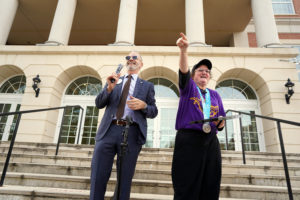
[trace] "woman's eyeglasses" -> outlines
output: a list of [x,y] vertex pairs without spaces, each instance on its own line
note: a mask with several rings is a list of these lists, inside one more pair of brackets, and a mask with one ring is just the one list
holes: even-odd
[[136,56],[126,56],[125,58],[126,60],[130,60],[132,57],[132,60],[137,60],[139,58]]

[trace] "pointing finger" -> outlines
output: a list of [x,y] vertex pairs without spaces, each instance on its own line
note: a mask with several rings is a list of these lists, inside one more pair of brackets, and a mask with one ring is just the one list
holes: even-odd
[[177,39],[179,40],[176,41],[176,45],[180,45],[178,44],[180,43],[182,38],[181,37]]
[[184,40],[187,40],[187,38],[184,33],[181,32],[180,35]]

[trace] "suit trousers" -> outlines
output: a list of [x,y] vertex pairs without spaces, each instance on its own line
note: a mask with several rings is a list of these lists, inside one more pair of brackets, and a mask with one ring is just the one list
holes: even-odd
[[172,177],[174,192],[174,200],[218,200],[219,196],[221,180],[221,153],[218,139],[215,133],[207,134],[201,131],[189,130],[179,130],[176,135],[172,166]]
[[[103,138],[96,142],[93,155],[91,167],[91,179],[90,196],[90,200],[104,200],[104,196],[106,191],[108,181],[110,177],[112,169],[114,158],[117,153],[117,163],[119,163],[119,157],[121,149],[120,145],[123,140],[122,134],[125,128],[124,126],[120,126],[111,124],[108,130]],[[128,145],[127,150],[123,158],[122,165],[122,171],[120,197],[121,200],[128,200],[130,197],[130,192],[132,180],[135,170],[137,159],[141,149],[142,145],[138,143],[138,139],[142,133],[137,125],[133,125],[129,127],[128,136]]]

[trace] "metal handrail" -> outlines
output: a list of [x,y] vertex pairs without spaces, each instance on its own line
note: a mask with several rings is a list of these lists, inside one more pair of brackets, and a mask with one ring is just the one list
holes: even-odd
[[[276,121],[277,124],[278,134],[280,142],[281,151],[283,162],[285,173],[286,181],[288,189],[289,197],[290,200],[293,200],[293,195],[291,185],[288,168],[286,156],[283,139],[282,134],[281,127],[280,123],[290,124],[291,125],[300,126],[300,123],[298,122],[291,121],[277,118],[270,117],[254,114],[243,112],[241,111],[231,110],[230,109],[226,111],[226,115],[228,112],[232,112],[237,113],[240,115],[248,115],[254,117],[256,117],[269,120]],[[242,121],[241,117],[239,120],[240,124],[241,140],[242,145],[243,163],[246,164],[245,154],[243,138]],[[227,137],[227,133],[226,136]],[[227,142],[227,138],[226,139]]]
[[[80,134],[82,118],[83,114],[83,109],[82,107],[78,105],[75,105],[73,106],[55,107],[51,108],[41,109],[29,110],[13,112],[4,113],[0,113],[0,116],[18,115],[18,116],[13,134],[11,140],[9,149],[7,154],[6,159],[1,177],[0,183],[0,187],[4,186],[3,185],[10,159],[15,141],[16,136],[21,118],[22,114],[40,112],[52,110],[64,109],[64,113],[63,111],[61,126],[62,125],[65,112],[66,108],[79,107],[82,111],[79,128],[79,134]],[[58,153],[58,151],[61,138],[62,129],[61,127],[60,131],[57,144],[56,151],[56,156]]]

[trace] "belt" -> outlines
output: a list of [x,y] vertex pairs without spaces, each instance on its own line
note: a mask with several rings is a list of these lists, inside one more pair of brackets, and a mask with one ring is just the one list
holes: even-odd
[[[126,126],[127,121],[122,119],[120,120],[118,120],[114,119],[113,121],[112,119],[112,124],[114,124],[120,126]],[[137,124],[138,123],[134,122],[130,124],[132,125],[130,126],[137,125]]]

